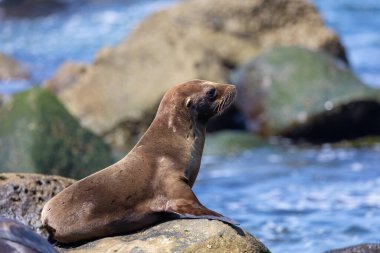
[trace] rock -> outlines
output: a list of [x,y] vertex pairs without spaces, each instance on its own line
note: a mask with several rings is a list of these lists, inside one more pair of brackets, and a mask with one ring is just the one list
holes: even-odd
[[127,253],[140,252],[153,252],[168,253],[172,252],[191,253],[213,252],[222,253],[233,253],[242,252],[259,253],[270,252],[263,244],[247,232],[237,227],[234,228],[219,221],[199,219],[185,219],[165,222],[152,227],[137,233],[100,239],[83,245],[78,247],[62,248],[56,248],[62,253],[108,252],[123,252]]
[[326,253],[376,253],[380,252],[380,244],[359,244],[361,245],[352,246],[345,248],[337,249],[324,252]]
[[[380,115],[380,108],[377,103],[380,94],[378,90],[371,89],[362,84],[347,67],[343,62],[337,60],[326,54],[299,47],[282,47],[270,50],[262,54],[242,67],[232,75],[232,82],[237,85],[238,93],[237,106],[245,117],[247,128],[252,132],[265,136],[280,135],[292,138],[303,138],[308,140],[324,142],[329,141],[337,141],[346,137],[358,137],[368,134],[372,134],[371,125],[365,126],[369,121],[376,128],[380,123],[371,115]],[[306,126],[307,131],[301,131]],[[321,129],[326,129],[325,134]],[[313,136],[317,133],[321,136]]]
[[48,91],[40,88],[34,88],[16,95],[11,100],[0,108],[0,171],[5,172],[37,172],[45,174],[56,174],[66,176],[73,178],[80,178],[90,174],[112,163],[109,147],[100,138],[89,131],[81,127],[77,121],[72,117],[54,95]]
[[228,108],[224,111],[222,115],[218,115],[210,119],[210,120],[207,124],[207,133],[211,133],[224,130],[235,130],[239,131],[240,130],[245,130],[245,124],[243,116],[241,114],[234,104]]
[[204,150],[204,155],[232,155],[237,153],[241,153],[243,151],[268,144],[268,142],[261,138],[248,132],[244,131],[237,131],[225,130],[217,132],[208,134],[206,140]]
[[339,142],[335,143],[334,142],[331,146],[334,148],[357,148],[355,149],[371,148],[376,150],[380,150],[380,136],[367,136],[363,137],[360,137],[353,140],[343,140]]
[[10,57],[1,53],[0,54],[0,81],[5,81],[5,82],[13,80],[22,79],[29,79],[29,74],[24,67],[20,66],[22,65]]
[[0,217],[0,247],[2,252],[8,252],[33,253],[37,252],[50,253],[58,253],[48,241],[37,234],[28,227],[21,223],[11,219]]
[[368,147],[373,146],[375,139],[380,136],[380,103],[375,100],[370,100],[363,99],[336,105],[330,110],[324,111],[310,116],[305,122],[293,124],[281,131],[280,136],[299,142],[305,142],[305,141],[317,144],[350,140],[352,146],[359,146]]
[[70,84],[71,85],[78,81],[78,79],[86,70],[86,65],[81,63],[73,62],[69,61],[60,66],[60,67],[55,74],[53,78],[47,81],[42,85],[54,93],[59,93],[63,90],[67,88],[70,88]]
[[49,15],[60,10],[64,9],[65,5],[62,1],[54,0],[2,0],[0,3],[0,19],[9,18],[35,18]]
[[48,232],[42,226],[40,219],[40,214],[44,205],[47,201],[65,188],[72,184],[74,180],[56,176],[47,176],[38,174],[18,173],[0,173],[0,216],[16,220],[26,225],[45,238],[48,238]]
[[[80,77],[76,79],[75,83],[61,90],[58,95],[71,113],[80,119],[81,124],[102,135],[106,135],[110,141],[123,139],[121,144],[130,142],[129,138],[137,135],[144,131],[164,92],[175,84],[197,78],[221,82],[227,82],[230,71],[253,57],[263,50],[278,45],[301,45],[312,48],[325,50],[335,56],[346,60],[344,50],[336,35],[325,27],[315,7],[305,0],[288,1],[284,0],[245,0],[239,1],[217,0],[188,0],[152,15],[142,22],[134,32],[116,48],[105,48],[98,53],[95,60]],[[137,126],[130,133],[126,127]]]

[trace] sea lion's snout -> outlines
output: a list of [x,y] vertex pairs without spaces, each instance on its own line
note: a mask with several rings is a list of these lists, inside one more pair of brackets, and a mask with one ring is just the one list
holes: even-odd
[[215,101],[214,109],[214,113],[218,115],[222,114],[224,110],[228,108],[233,102],[235,100],[237,93],[236,87],[234,85],[228,84],[224,84],[226,85],[220,85],[220,87],[218,90],[220,93],[221,94],[219,99]]
[[231,84],[228,84],[227,88],[225,89],[229,91],[228,92],[232,93],[234,97],[235,95],[236,97],[237,93],[236,86]]
[[237,90],[235,85],[229,84],[228,84],[226,88],[226,92],[230,97],[231,101],[229,102],[232,103],[235,99],[237,95]]

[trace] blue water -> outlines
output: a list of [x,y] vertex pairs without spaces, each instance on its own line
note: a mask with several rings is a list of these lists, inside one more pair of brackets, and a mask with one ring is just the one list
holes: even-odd
[[[205,157],[195,188],[197,195],[206,206],[239,221],[243,227],[260,239],[274,252],[322,252],[328,249],[365,242],[380,242],[380,147],[376,149],[331,149],[326,147],[322,149],[298,149],[262,148],[231,157]],[[117,45],[147,14],[171,5],[177,0],[159,0],[153,1],[141,0],[100,1],[88,5],[85,1],[73,1],[69,8],[63,12],[46,17],[33,20],[18,20],[0,21],[0,51],[9,54],[25,64],[32,73],[32,82],[0,83],[0,92],[11,93],[24,89],[34,83],[40,83],[50,77],[59,65],[68,60],[80,61],[90,63],[100,47]],[[314,0],[327,24],[339,34],[346,48],[352,67],[362,80],[369,85],[380,87],[380,0]]]
[[339,34],[340,38],[347,50],[349,60],[353,69],[366,84],[376,87],[380,87],[380,0],[311,0],[316,4],[322,15],[327,25]]
[[169,6],[175,0],[157,0],[151,1],[127,0],[108,0],[88,3],[87,1],[73,1],[65,11],[45,17],[31,20],[12,20],[0,21],[0,52],[10,55],[24,64],[32,73],[32,82],[24,82],[0,83],[0,93],[13,93],[24,89],[35,83],[40,83],[53,75],[58,67],[67,60],[73,60],[86,63],[90,63],[98,51],[105,46],[113,46],[119,43],[146,15]]
[[237,221],[246,229],[262,241],[275,253],[293,252],[308,253],[323,252],[330,249],[367,242],[380,242],[380,146],[372,149],[332,149],[327,146],[320,149],[274,148],[264,148],[248,151],[240,155],[226,158],[216,157],[205,157],[194,190],[201,201],[209,208],[222,213]]

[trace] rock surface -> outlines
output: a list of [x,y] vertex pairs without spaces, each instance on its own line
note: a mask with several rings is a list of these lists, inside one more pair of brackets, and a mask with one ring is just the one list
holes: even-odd
[[109,165],[112,161],[109,147],[104,143],[102,139],[89,131],[81,127],[77,121],[72,117],[54,95],[48,91],[40,88],[34,88],[25,92],[17,94],[7,103],[0,108],[0,172],[37,172],[47,174],[56,174],[70,177],[71,178],[81,178]]
[[137,233],[128,235],[105,238],[90,242],[79,247],[67,248],[57,248],[60,252],[65,253],[105,252],[121,252],[125,253],[144,252],[151,253],[155,252],[166,253],[176,252],[187,253],[203,253],[201,252],[216,253],[263,253],[270,252],[261,242],[248,233],[237,227],[234,228],[219,221],[213,221],[201,219],[193,219],[191,220],[175,220],[162,223]]
[[8,56],[4,54],[0,53],[0,81],[8,81],[20,79],[29,79],[29,74],[25,68],[19,63],[15,60]]
[[69,61],[60,66],[60,67],[55,74],[53,78],[47,81],[42,85],[54,93],[59,93],[63,90],[69,88],[71,84],[72,85],[77,82],[79,77],[86,72],[86,65],[81,63],[73,62]]
[[54,248],[48,241],[37,234],[27,226],[13,219],[4,218],[0,216],[0,248],[1,252],[12,253],[35,253],[39,252],[44,253],[58,253]]
[[218,82],[226,82],[231,70],[250,59],[263,50],[278,45],[299,45],[324,50],[345,60],[344,50],[335,34],[325,27],[315,7],[304,0],[287,1],[283,0],[247,0],[239,1],[217,0],[189,0],[152,15],[142,22],[134,32],[116,48],[106,48],[100,51],[95,60],[73,84],[61,89],[58,95],[71,113],[80,119],[81,123],[98,134],[107,135],[110,142],[129,143],[129,139],[145,131],[164,92],[173,85],[196,78],[212,80]]
[[[283,47],[270,50],[245,65],[233,74],[232,82],[237,85],[238,93],[237,106],[245,117],[247,128],[252,132],[263,136],[282,135],[289,137],[292,130],[310,123],[309,128],[322,129],[322,124],[315,128],[315,123],[323,123],[328,133],[329,129],[338,132],[349,130],[349,126],[354,126],[358,129],[363,128],[361,132],[365,135],[364,129],[371,126],[363,127],[373,115],[379,115],[380,111],[376,101],[380,98],[380,91],[369,88],[362,84],[344,64],[326,54],[299,47]],[[323,141],[328,141],[330,137],[326,136]],[[366,134],[374,134],[369,130]]]
[[40,219],[40,214],[45,203],[52,197],[74,182],[74,180],[56,176],[47,176],[38,174],[20,173],[0,173],[0,216],[17,220],[33,229],[36,232],[46,238],[48,237],[48,233],[42,226]]
[[251,149],[256,147],[260,147],[269,143],[261,138],[248,132],[244,131],[239,131],[223,130],[225,131],[220,131],[213,133],[208,134],[206,140],[204,148],[204,155],[231,155],[242,152],[246,150]]
[[362,244],[360,245],[350,246],[350,247],[338,249],[327,251],[324,253],[376,253],[380,252],[380,244]]
[[326,142],[332,143],[349,140],[352,146],[366,146],[370,148],[380,135],[380,102],[377,100],[370,100],[362,99],[336,105],[330,110],[324,111],[311,116],[303,123],[296,123],[281,131],[280,135],[298,142],[305,142],[305,141],[317,144],[328,143]]

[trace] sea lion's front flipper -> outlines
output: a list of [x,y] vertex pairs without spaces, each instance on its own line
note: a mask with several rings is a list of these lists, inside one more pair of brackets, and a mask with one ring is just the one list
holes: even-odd
[[[238,223],[214,211],[208,209],[201,204],[192,191],[190,187],[187,185],[182,188],[186,188],[181,191],[182,195],[178,198],[170,198],[165,207],[165,212],[168,212],[176,214],[180,216],[180,218],[186,218],[199,219],[203,218],[207,219],[218,220],[234,225],[238,225]],[[186,190],[186,194],[182,194],[185,192]]]
[[191,201],[184,199],[177,199],[179,200],[170,201],[170,203],[166,211],[169,212],[173,213],[178,214],[180,218],[184,218],[201,219],[201,218],[214,220],[218,220],[234,225],[239,225],[238,223],[214,211],[208,209],[199,203],[200,202]]

